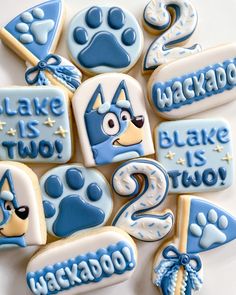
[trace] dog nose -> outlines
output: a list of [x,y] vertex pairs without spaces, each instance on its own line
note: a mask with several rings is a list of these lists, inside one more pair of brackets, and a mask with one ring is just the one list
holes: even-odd
[[144,124],[144,117],[142,116],[136,116],[138,117],[134,117],[131,121],[137,128],[142,128]]
[[16,215],[21,219],[24,220],[28,217],[29,213],[29,208],[27,206],[23,206],[21,207],[20,207],[16,209],[15,210]]

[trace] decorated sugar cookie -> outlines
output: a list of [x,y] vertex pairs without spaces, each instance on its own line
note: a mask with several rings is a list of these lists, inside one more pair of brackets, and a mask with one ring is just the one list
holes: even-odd
[[183,57],[192,55],[201,51],[200,45],[196,44],[188,48],[180,46],[189,39],[196,29],[198,18],[197,12],[190,0],[151,0],[145,8],[143,16],[144,26],[148,31],[158,36],[149,47],[145,55],[143,63],[143,72],[145,73],[155,69],[159,66]]
[[103,175],[98,171],[94,169],[88,169],[79,164],[69,164],[71,165],[61,166],[51,169],[42,176],[40,181],[43,198],[43,202],[48,231],[52,235],[59,237],[65,237],[75,233],[104,225],[111,214],[113,202],[109,185]]
[[140,27],[136,19],[130,12],[120,7],[98,6],[94,6],[85,9],[79,12],[75,16],[70,23],[68,31],[67,44],[72,61],[82,70],[88,74],[96,74],[108,72],[126,72],[134,66],[141,54],[143,45],[143,35]]
[[230,44],[221,46],[203,51],[200,53],[177,60],[155,70],[150,79],[148,85],[148,94],[149,100],[158,115],[171,120],[183,118],[227,103],[233,100],[236,96],[236,64],[235,60],[236,48],[236,44]]
[[22,162],[45,163],[65,163],[71,158],[72,148],[72,141],[70,127],[70,110],[68,98],[64,92],[60,88],[54,87],[18,87],[0,88],[0,160],[12,160]]
[[[132,160],[121,165],[114,173],[112,179],[112,185],[116,193],[123,197],[135,197],[122,207],[116,215],[113,221],[113,225],[121,228],[137,239],[145,241],[154,241],[162,239],[169,233],[172,228],[174,216],[170,210],[166,210],[160,213],[151,213],[151,211],[155,209],[163,202],[166,197],[168,192],[169,182],[167,173],[159,163],[151,159],[143,159]],[[137,176],[139,174],[144,180],[143,184]]]
[[8,23],[5,27],[0,30],[0,38],[27,63],[28,68],[25,74],[26,82],[30,85],[49,85],[51,84],[62,87],[68,94],[70,98],[81,83],[81,73],[71,62],[60,56],[53,54],[55,50],[61,31],[64,19],[64,6],[62,0],[51,0],[28,9],[23,12]]
[[175,122],[165,122],[160,124],[155,131],[156,141],[157,158],[163,166],[167,169],[170,180],[170,187],[169,192],[174,193],[204,192],[209,191],[223,190],[232,185],[233,179],[233,163],[232,140],[231,128],[228,122],[222,119],[195,119],[191,120],[183,120]]
[[85,81],[80,87],[73,98],[72,104],[79,134],[84,161],[86,166],[102,165],[150,154],[154,153],[150,127],[146,110],[144,94],[142,89],[138,82],[133,78],[127,75],[110,73],[97,76]]
[[114,227],[104,227],[101,229],[97,229],[85,234],[79,235],[56,242],[52,243],[35,254],[30,261],[27,267],[26,275],[27,283],[33,294],[45,294],[43,295],[57,294],[76,295],[106,287],[126,281],[133,275],[137,261],[137,251],[134,241],[123,231]]
[[36,176],[31,169],[24,165],[19,163],[14,163],[1,161],[0,164],[0,237],[0,246],[15,246],[24,247],[32,245],[42,245],[46,243],[46,227],[44,219],[38,180]]
[[236,218],[214,204],[197,197],[186,195],[182,195],[178,197],[177,226],[175,238],[164,245],[159,249],[154,262],[153,280],[154,284],[160,288],[163,294],[168,295],[173,294],[190,295],[194,291],[198,291],[201,287],[203,283],[202,274],[202,263],[200,258],[196,253],[210,250],[223,245],[231,241],[236,238],[235,230],[236,224]]

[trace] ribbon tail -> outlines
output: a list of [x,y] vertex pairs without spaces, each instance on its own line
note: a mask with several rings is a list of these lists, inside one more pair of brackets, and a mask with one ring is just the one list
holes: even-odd
[[55,78],[56,78],[64,84],[68,86],[73,90],[76,90],[80,85],[80,76],[75,70],[73,66],[61,66],[57,67],[50,67],[50,70],[53,74]]
[[41,71],[38,76],[38,79],[36,83],[37,86],[44,86],[52,84],[49,82],[51,81],[49,81],[44,73],[44,72]]
[[198,274],[196,270],[194,270],[189,264],[185,269],[188,274],[191,285],[191,288],[196,291],[199,291],[201,288],[203,284],[203,281],[199,274]]

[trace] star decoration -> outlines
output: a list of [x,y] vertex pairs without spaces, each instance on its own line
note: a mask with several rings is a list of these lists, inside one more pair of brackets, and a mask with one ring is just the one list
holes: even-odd
[[219,153],[223,151],[223,150],[224,149],[222,145],[221,147],[218,143],[215,148],[214,147],[213,151],[219,152]]
[[11,136],[15,136],[16,134],[16,129],[10,128],[7,132],[7,134]]
[[6,126],[6,122],[4,122],[0,121],[0,130],[3,130],[4,126],[5,124]]
[[184,165],[185,163],[185,159],[181,158],[179,158],[176,163],[180,165]]
[[60,126],[57,131],[56,130],[54,134],[58,135],[64,138],[66,137],[66,133],[68,133],[67,129],[66,131],[62,126]]
[[44,125],[48,125],[49,127],[53,127],[53,125],[57,122],[54,120],[52,120],[49,116],[46,121],[45,120]]
[[226,161],[229,165],[230,161],[234,158],[228,153],[226,153],[226,155],[220,160]]
[[164,156],[170,160],[173,160],[174,156],[175,158],[175,153],[170,151],[165,155],[167,156]]

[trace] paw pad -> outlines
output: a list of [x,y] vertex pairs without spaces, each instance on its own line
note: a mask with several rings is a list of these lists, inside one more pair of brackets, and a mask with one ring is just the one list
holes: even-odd
[[45,215],[47,223],[48,232],[53,235],[59,237],[66,237],[74,233],[79,231],[104,225],[110,215],[112,208],[112,200],[109,187],[105,179],[100,173],[93,169],[87,169],[79,165],[68,165],[55,168],[45,174],[41,179],[41,186],[43,194],[43,203]]
[[223,232],[228,226],[228,220],[226,216],[224,215],[218,216],[217,212],[213,209],[212,209],[208,212],[207,216],[203,213],[202,212],[198,213],[196,220],[196,223],[192,223],[190,226],[190,232],[195,236],[200,238],[200,239],[199,243],[202,248],[206,249],[210,247],[214,244],[216,243],[220,243],[221,244],[225,242],[227,238],[224,232]]
[[91,72],[101,73],[102,72],[109,71],[131,67],[136,62],[142,51],[142,32],[135,18],[128,12],[118,7],[100,7],[94,6],[88,10],[84,10],[77,14],[70,24],[69,31],[68,47],[75,62],[80,66],[84,68],[90,69]]
[[28,11],[21,14],[21,22],[17,23],[16,26],[16,30],[21,34],[20,37],[20,41],[24,44],[29,44],[35,41],[37,43],[41,45],[46,44],[48,40],[48,35],[50,31],[54,28],[54,21],[50,19],[44,19],[45,15],[43,10],[40,8],[34,8],[31,13]]

